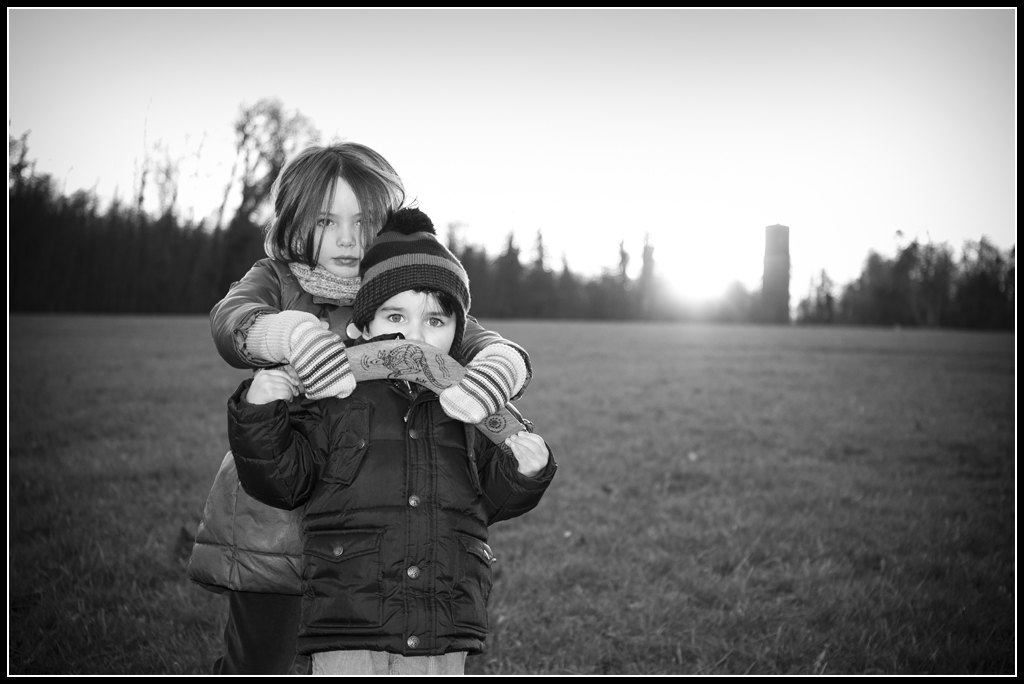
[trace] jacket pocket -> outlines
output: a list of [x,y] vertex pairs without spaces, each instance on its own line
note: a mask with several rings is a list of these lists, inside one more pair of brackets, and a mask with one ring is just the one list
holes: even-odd
[[320,636],[336,633],[336,627],[378,627],[382,625],[383,604],[382,567],[380,547],[384,529],[363,529],[346,531],[307,532],[304,546],[303,572],[302,624],[299,635]]
[[352,400],[338,421],[332,426],[330,437],[331,450],[321,478],[326,483],[349,485],[356,474],[370,442],[370,432],[369,428],[371,405],[364,401]]
[[479,637],[485,637],[488,630],[487,602],[492,586],[492,576],[491,567],[496,560],[488,544],[477,538],[461,534],[457,536],[459,544],[459,569],[452,595],[451,603],[452,615],[455,626]]

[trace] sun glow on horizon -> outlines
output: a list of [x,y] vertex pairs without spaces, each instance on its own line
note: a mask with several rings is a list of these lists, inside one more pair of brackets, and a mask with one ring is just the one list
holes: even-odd
[[655,277],[667,285],[669,295],[684,304],[707,304],[722,300],[736,281],[749,291],[759,288],[763,267],[763,228],[760,229],[727,232],[722,230],[692,231],[682,234],[678,233],[651,238],[654,248]]

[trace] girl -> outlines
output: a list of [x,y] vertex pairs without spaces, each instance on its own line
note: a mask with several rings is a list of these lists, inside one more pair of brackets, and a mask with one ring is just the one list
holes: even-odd
[[[266,259],[258,261],[211,311],[211,328],[218,351],[227,362],[237,368],[266,368],[291,363],[308,398],[346,397],[356,386],[343,342],[359,333],[348,329],[352,302],[360,287],[359,268],[363,253],[390,214],[400,208],[406,198],[403,184],[392,166],[373,149],[353,143],[308,147],[287,164],[274,184],[274,218],[265,232]],[[212,580],[195,564],[205,531],[201,525],[189,570],[190,577],[202,576],[204,585],[228,589],[230,610],[225,633],[226,654],[215,663],[216,674],[285,674],[293,671],[308,672],[308,661],[294,659],[301,597],[289,589],[273,592],[274,578],[284,554],[273,547],[285,524],[295,525],[297,520],[284,520],[281,513],[249,499],[236,487],[226,493],[239,498],[229,506],[211,506],[218,487],[216,482],[206,510],[229,510],[233,529],[208,565],[217,573],[232,574],[233,582]],[[532,374],[524,349],[482,328],[469,316],[459,356],[470,360],[463,380],[439,393],[442,407],[449,416],[476,425],[522,393]],[[261,550],[239,561],[239,526],[247,538],[257,537]],[[258,579],[254,591],[238,590],[238,566]]]

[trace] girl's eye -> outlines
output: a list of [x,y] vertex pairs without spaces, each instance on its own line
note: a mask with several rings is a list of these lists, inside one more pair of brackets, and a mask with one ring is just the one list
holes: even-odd
[[402,315],[394,313],[388,316],[387,319],[389,322],[396,323],[402,323]]
[[434,317],[429,319],[429,324],[434,327],[442,327],[446,324],[446,320]]
[[329,225],[333,223],[330,218],[322,217],[317,220],[316,225],[317,228],[324,228]]

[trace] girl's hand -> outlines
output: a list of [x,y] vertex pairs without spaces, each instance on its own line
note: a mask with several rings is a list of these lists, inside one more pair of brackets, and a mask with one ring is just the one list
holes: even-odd
[[509,447],[516,458],[519,473],[526,477],[532,477],[544,469],[548,461],[548,449],[542,437],[536,434],[522,431],[507,438],[504,443]]
[[356,386],[356,381],[352,373],[343,341],[340,335],[322,326],[318,319],[316,322],[306,321],[297,325],[290,336],[288,358],[291,365],[301,379],[304,394],[312,400],[334,397],[344,398],[350,395]]
[[480,423],[506,405],[523,388],[527,375],[527,369],[521,354],[509,345],[495,343],[483,348],[466,367],[464,377],[458,384],[447,388],[439,393],[442,408],[447,415],[460,421],[472,424]]
[[299,393],[299,384],[294,375],[294,370],[291,375],[285,369],[265,369],[257,372],[248,390],[245,399],[249,404],[260,405],[269,403],[276,400],[289,401]]

